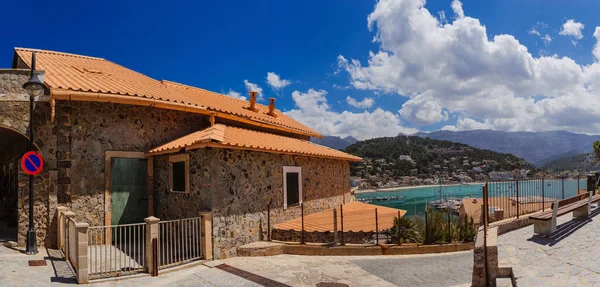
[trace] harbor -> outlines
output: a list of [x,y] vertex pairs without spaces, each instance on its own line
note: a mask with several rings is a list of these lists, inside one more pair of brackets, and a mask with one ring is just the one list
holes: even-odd
[[[362,192],[355,194],[357,201],[383,206],[407,210],[406,216],[419,215],[423,215],[427,206],[438,209],[444,210],[448,209],[452,213],[457,215],[464,198],[482,198],[482,184],[454,184],[452,185],[439,185],[435,186],[431,185],[423,187],[405,188],[383,191]],[[564,182],[560,180],[548,180],[544,185],[549,197],[559,198],[563,196],[561,192],[563,183],[565,192],[564,196],[567,197],[576,195],[579,186],[586,186],[585,180],[580,180],[578,185],[578,180],[565,179]],[[489,187],[496,190],[502,191],[501,196],[513,197],[516,191],[515,184],[509,182],[495,183],[491,182]],[[519,188],[526,188],[526,182],[519,183]]]

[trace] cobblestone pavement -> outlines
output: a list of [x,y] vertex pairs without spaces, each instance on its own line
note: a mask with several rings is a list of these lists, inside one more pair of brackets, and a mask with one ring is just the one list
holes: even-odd
[[280,255],[275,256],[246,258],[242,257],[226,259],[223,263],[293,286],[315,286],[319,283],[340,283],[352,286],[420,286],[470,286],[473,261],[473,253],[469,251],[455,253],[406,256],[314,256]]
[[[472,263],[472,251],[446,254],[403,256],[309,256],[281,255],[268,257],[232,258],[211,263],[212,266],[223,263],[242,270],[292,286],[320,286],[319,283],[341,283],[350,286],[470,286]],[[59,286],[76,284],[73,273],[58,251],[42,249],[36,256],[28,256],[18,251],[0,245],[0,286]],[[98,287],[113,286],[232,286],[248,287],[260,285],[220,269],[200,265],[178,271],[162,274],[156,278],[145,276],[97,283],[89,285]],[[48,266],[28,267],[28,260],[46,260]]]
[[600,235],[600,208],[593,207],[591,216],[587,220],[575,219],[569,214],[559,217],[557,232],[550,237],[533,236],[533,225],[501,235],[498,240],[500,266],[512,266],[519,287],[528,286],[600,286],[600,243],[598,239]]

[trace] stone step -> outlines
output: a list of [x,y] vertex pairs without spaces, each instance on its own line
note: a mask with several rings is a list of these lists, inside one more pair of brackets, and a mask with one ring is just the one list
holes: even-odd
[[496,286],[499,287],[513,287],[511,278],[496,278]]

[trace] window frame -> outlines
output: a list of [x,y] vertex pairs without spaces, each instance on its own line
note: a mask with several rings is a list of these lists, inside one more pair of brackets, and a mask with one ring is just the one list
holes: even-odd
[[290,206],[290,207],[302,204],[303,200],[302,196],[303,192],[302,175],[302,168],[299,166],[284,166],[283,169],[283,203],[284,209],[288,209],[287,196],[287,173],[298,173],[298,181],[299,189],[298,187],[299,196],[299,200],[298,204],[294,204]]
[[[169,188],[169,192],[174,193],[181,193],[185,194],[190,192],[189,161],[189,154],[179,154],[177,155],[170,155],[168,159],[169,161],[169,176],[168,180]],[[185,189],[184,191],[173,190],[173,164],[178,162],[184,162]]]

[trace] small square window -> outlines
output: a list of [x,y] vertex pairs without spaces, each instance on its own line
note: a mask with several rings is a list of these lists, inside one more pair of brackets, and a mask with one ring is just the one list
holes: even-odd
[[171,192],[181,192],[185,193],[189,192],[189,156],[186,154],[182,154],[180,155],[169,156],[169,184]]
[[284,194],[284,208],[302,203],[302,184],[301,167],[289,166],[284,166],[283,169],[284,176],[283,180]]

